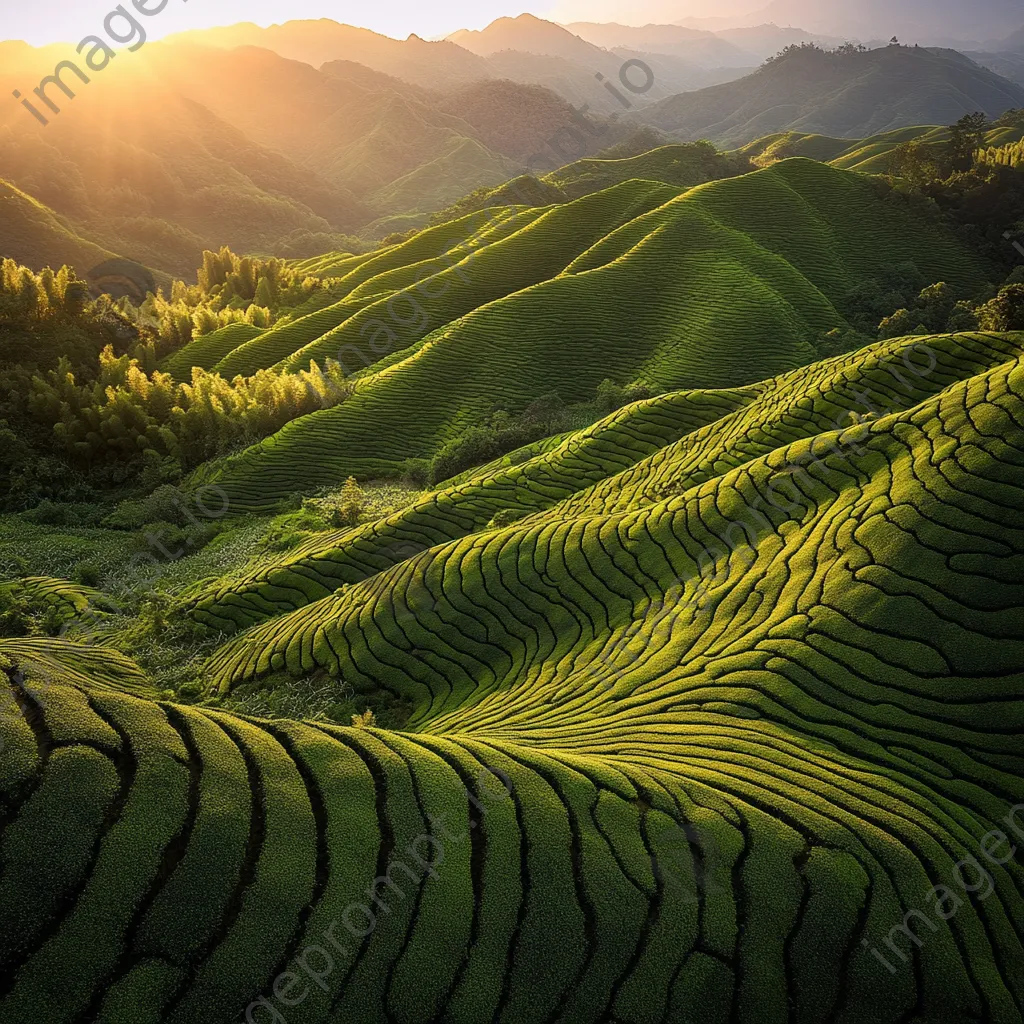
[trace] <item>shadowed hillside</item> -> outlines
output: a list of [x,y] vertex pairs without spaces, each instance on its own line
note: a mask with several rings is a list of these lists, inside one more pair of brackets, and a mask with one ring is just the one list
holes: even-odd
[[[230,243],[240,250],[267,251],[289,234],[307,232],[344,235],[369,219],[372,213],[350,194],[274,149],[262,145],[158,78],[159,64],[112,66],[106,79],[96,79],[44,127],[14,103],[0,115],[0,175],[71,221],[77,231],[109,250],[184,277],[200,261],[202,250]],[[12,87],[26,85],[23,74],[9,76],[3,68],[0,78]],[[55,252],[45,259],[60,264]]]
[[954,51],[893,46],[864,52],[828,53],[811,47],[790,51],[744,79],[692,93],[672,97],[631,116],[684,139],[706,138],[728,147],[744,145],[762,136],[785,130],[853,138],[862,138],[898,128],[923,124],[951,124],[967,113],[982,111],[994,118],[1024,103],[1024,90]]

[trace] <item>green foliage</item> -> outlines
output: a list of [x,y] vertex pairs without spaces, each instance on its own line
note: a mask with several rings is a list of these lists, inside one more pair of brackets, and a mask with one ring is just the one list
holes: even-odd
[[[167,479],[174,479],[210,458],[270,434],[291,420],[342,401],[351,391],[335,363],[324,370],[311,361],[308,370],[286,375],[265,371],[229,383],[219,376],[195,367],[190,383],[176,384],[169,375],[157,370],[148,373],[128,355],[117,357],[109,346],[100,353],[97,379],[80,383],[64,358],[55,369],[31,379],[25,402],[31,422],[52,437],[55,451],[74,470],[86,471],[100,480],[129,479],[138,474],[149,488]],[[23,470],[32,471],[27,459]]]
[[128,298],[87,302],[84,287],[67,268],[35,274],[7,259],[0,266],[0,326],[11,339],[3,353],[11,389],[0,401],[0,435],[6,440],[0,460],[5,470],[0,501],[16,508],[52,497],[69,499],[136,479],[146,491],[173,480],[210,457],[253,442],[292,419],[343,400],[350,393],[337,366],[329,361],[287,376],[266,371],[231,382],[198,367],[182,382],[156,368],[160,354],[240,322],[259,331],[269,328],[277,314],[256,301],[257,292],[277,310],[308,301],[328,288],[332,282],[300,273],[278,260],[241,259],[225,247],[218,253],[206,252],[198,286],[175,282],[170,299],[151,294],[137,310]]
[[502,509],[495,514],[488,524],[488,528],[501,529],[512,525],[529,514],[520,509]]
[[5,257],[0,264],[0,328],[4,343],[0,355],[0,367],[8,374],[20,375],[19,370],[54,365],[61,356],[75,366],[89,365],[105,345],[113,345],[123,351],[131,330],[127,322],[107,310],[104,304],[89,303],[86,286],[76,278],[74,271],[65,266],[55,273],[47,267],[38,274]]
[[358,525],[364,513],[366,504],[366,496],[359,486],[355,477],[349,476],[339,496],[338,505],[332,515],[332,525],[341,527]]
[[[988,871],[977,837],[1010,824],[1022,769],[1019,742],[1024,691],[1019,588],[1022,416],[1021,334],[896,339],[747,386],[676,391],[631,404],[517,463],[496,466],[281,561],[224,581],[220,614],[259,605],[263,624],[205,648],[213,658],[177,689],[182,702],[123,694],[135,678],[111,651],[36,638],[0,641],[4,670],[0,795],[10,814],[0,844],[0,962],[15,969],[0,996],[0,1017],[26,1024],[84,1019],[230,1024],[262,997],[254,1017],[292,1016],[280,995],[307,988],[303,1009],[318,1020],[359,1021],[413,1014],[470,1021],[569,1018],[579,1021],[726,1020],[737,1005],[755,1020],[822,1020],[848,990],[855,1021],[894,1024],[912,1011],[933,1019],[969,1019],[981,1000],[1000,1024],[1014,1020],[1015,922],[1024,910],[1014,862]],[[960,900],[953,930],[941,928],[930,886],[957,884],[950,851],[983,863],[990,900]],[[123,641],[142,653],[182,628],[174,599],[155,594]],[[918,948],[898,931],[911,907],[935,922]],[[938,284],[915,292],[923,310],[949,309],[949,291]],[[318,579],[325,593],[279,615]],[[329,495],[289,514],[314,518]],[[893,958],[896,974],[881,969],[873,949]]]
[[949,160],[952,171],[961,172],[969,170],[974,165],[976,153],[983,147],[990,124],[987,115],[980,112],[965,115],[950,127]]
[[95,588],[100,585],[102,573],[96,561],[84,560],[77,564],[74,570],[74,580],[86,587]]
[[979,325],[982,330],[999,331],[1024,331],[1024,284],[1015,283],[1003,287],[996,297],[979,307],[976,312]]
[[598,386],[596,402],[566,406],[555,392],[543,396],[530,403],[519,416],[515,416],[503,410],[493,413],[485,423],[468,429],[442,447],[431,463],[429,481],[432,486],[456,476],[473,467],[488,463],[538,440],[558,433],[573,425],[581,418],[590,419],[651,395],[646,386],[638,382],[621,388],[608,379]]

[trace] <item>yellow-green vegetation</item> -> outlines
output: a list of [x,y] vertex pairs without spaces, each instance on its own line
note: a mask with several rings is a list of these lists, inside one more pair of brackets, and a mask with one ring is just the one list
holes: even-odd
[[[943,126],[917,126],[898,129],[863,139],[838,138],[788,131],[766,136],[736,151],[736,155],[749,158],[758,166],[769,166],[778,160],[798,156],[814,159],[845,170],[853,170],[868,174],[886,174],[894,172],[893,157],[899,147],[917,143],[932,160],[939,158],[951,141],[950,128]],[[1005,146],[1011,149],[1024,135],[1024,124],[1003,125],[997,123],[985,132],[984,149],[998,152]]]
[[[1009,851],[1024,834],[1024,599],[1019,572],[1024,559],[1024,334],[971,333],[894,339],[741,387],[668,392],[631,405],[517,464],[496,465],[394,513],[330,536],[240,584],[205,610],[266,619],[226,643],[203,674],[206,692],[255,699],[254,684],[290,673],[318,704],[316,722],[247,717],[218,708],[124,694],[84,659],[62,678],[17,644],[0,643],[0,978],[0,1019],[26,1024],[92,1021],[229,1024],[246,1017],[326,1024],[401,1021],[715,1022],[890,1024],[906,1020],[1020,1022],[1024,864]],[[401,730],[384,726],[378,708],[406,706]],[[346,725],[333,726],[323,690],[331,686]]]
[[[1024,181],[1013,157],[1021,114],[994,125],[971,113],[952,126],[856,141],[786,134],[735,155],[697,144],[581,161],[547,181],[468,198],[453,219],[387,238],[377,251],[279,260],[208,251],[198,280],[138,302],[91,299],[73,272],[0,267],[5,396],[0,399],[0,456],[9,514],[0,515],[0,1024],[910,1024],[1021,1024],[1024,1004],[1024,586],[1024,272],[1009,265],[1024,214]],[[855,46],[826,59],[862,60]]]
[[[207,371],[201,363],[219,362],[231,347],[331,301],[331,280],[303,273],[281,261],[239,257],[227,249],[206,253],[196,286],[175,282],[168,297],[150,293],[137,309],[127,296],[114,302],[107,294],[92,302],[87,285],[68,267],[36,273],[6,258],[0,266],[0,324],[5,342],[0,360],[9,388],[0,399],[0,437],[3,441],[0,499],[7,507],[24,507],[44,497],[75,498],[137,478],[148,488],[172,480],[210,458],[247,445],[276,430],[291,418],[344,401],[351,390],[337,364],[328,359],[288,375],[261,369],[249,377],[232,379]],[[167,369],[157,368],[162,355]]]
[[236,349],[216,367],[222,374],[251,373],[268,364],[300,369],[313,360],[337,359],[356,387],[341,406],[299,419],[256,447],[202,470],[192,483],[222,486],[236,511],[267,507],[295,490],[338,485],[347,478],[401,473],[410,460],[431,461],[447,445],[489,420],[497,408],[518,416],[539,396],[556,392],[565,405],[590,401],[605,378],[622,386],[638,380],[654,391],[738,387],[813,361],[819,353],[814,342],[834,330],[850,331],[859,287],[911,261],[925,284],[943,280],[956,292],[973,293],[992,277],[994,268],[941,219],[885,198],[886,185],[806,159],[791,159],[751,174],[686,189],[634,179],[566,204],[542,208],[513,207],[481,212],[421,232],[408,241],[356,261],[336,286],[341,301],[269,331]]

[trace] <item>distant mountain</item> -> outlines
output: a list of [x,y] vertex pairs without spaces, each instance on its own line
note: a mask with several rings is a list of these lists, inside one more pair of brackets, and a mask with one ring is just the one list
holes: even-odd
[[727,146],[740,146],[772,132],[790,130],[858,139],[912,124],[950,124],[966,113],[980,110],[996,117],[1009,108],[1024,105],[1024,90],[954,51],[894,46],[846,54],[831,54],[815,49],[797,50],[738,81],[667,99],[630,116],[684,139],[707,138]]
[[[69,229],[103,247],[97,258],[117,254],[183,277],[191,277],[204,249],[229,244],[237,251],[310,253],[317,247],[349,247],[347,236],[377,237],[423,224],[432,213],[477,190],[495,187],[521,174],[532,156],[540,174],[619,142],[631,129],[602,118],[595,103],[584,122],[563,97],[543,87],[502,79],[490,65],[487,78],[446,91],[432,90],[351,61],[329,61],[320,69],[252,45],[226,50],[180,39],[150,44],[142,54],[79,94],[72,106],[44,129],[13,102],[0,117],[0,176],[68,221]],[[565,89],[579,88],[577,106],[587,102],[587,87],[611,99],[587,69],[561,58],[510,53],[500,55],[512,62],[552,61],[552,78]],[[66,53],[35,51],[23,45],[6,47],[18,74],[0,77],[10,90],[40,78],[39,57],[53,65]],[[18,256],[26,263],[62,262],[67,245],[36,245]],[[102,158],[90,141],[97,137],[112,139]]]
[[[109,251],[181,276],[195,271],[203,249],[229,244],[238,251],[273,250],[283,238],[304,232],[337,235],[352,232],[374,215],[355,197],[279,151],[261,143],[176,88],[173,80],[155,73],[160,65],[149,60],[161,50],[155,43],[133,62],[112,65],[44,128],[14,102],[0,111],[0,175],[63,217],[81,234]],[[0,71],[0,87],[25,89],[26,71],[11,75]]]
[[[752,59],[713,69],[671,53],[651,53],[624,48],[611,52],[577,37],[559,25],[529,15],[500,19],[480,32],[459,32],[444,42],[427,42],[412,35],[403,42],[326,20],[311,22],[290,22],[264,29],[250,23],[171,36],[171,41],[224,49],[259,47],[318,68],[327,63],[358,64],[376,72],[432,92],[450,92],[481,81],[503,79],[550,88],[576,107],[586,104],[589,110],[607,114],[622,113],[629,109],[605,85],[613,84],[632,106],[641,106],[677,93],[706,87],[737,77],[757,63]],[[653,84],[642,93],[626,91],[618,81],[623,64],[633,58],[644,60],[654,75]],[[634,69],[633,80],[644,85],[643,72]]]
[[781,25],[798,25],[809,31],[840,35],[851,35],[863,39],[887,37],[893,34],[908,42],[930,43],[946,39],[977,40],[1001,35],[1018,27],[1021,21],[1021,6],[1018,0],[972,0],[971,4],[960,0],[845,0],[841,3],[823,3],[819,0],[773,0],[751,17]]
[[584,102],[592,109],[621,113],[629,109],[600,83],[607,81],[615,86],[634,107],[680,92],[710,84],[701,76],[693,77],[694,66],[679,63],[673,58],[664,56],[652,70],[653,83],[645,83],[641,71],[634,72],[637,84],[646,86],[644,93],[626,91],[619,81],[620,70],[627,59],[649,57],[646,53],[620,53],[590,43],[555,23],[526,14],[517,17],[497,19],[481,31],[462,30],[448,37],[450,41],[487,59],[497,74],[521,82],[533,82],[547,86],[577,105]]
[[[248,47],[220,53],[215,61],[193,44],[175,43],[158,52],[161,77],[198,102],[202,98],[217,114],[263,145],[276,147],[336,186],[349,190],[379,217],[430,213],[479,188],[495,186],[519,174],[533,154],[545,153],[542,171],[597,151],[622,137],[625,131],[591,118],[594,130],[572,130],[577,116],[565,98],[546,88],[493,77],[446,92],[431,91],[349,61],[327,62],[319,71],[302,62],[285,59],[268,50]],[[555,61],[570,85],[574,66],[558,58],[535,58]],[[199,59],[210,71],[200,80],[189,71]],[[574,80],[598,84],[581,68]],[[183,46],[193,57],[181,57]]]
[[832,48],[844,42],[844,38],[811,33],[799,27],[781,27],[775,24],[770,23],[753,26],[724,29],[717,32],[716,36],[752,55],[758,63],[791,45],[805,43],[814,43],[825,48]]
[[[477,150],[462,172],[453,156],[467,139],[480,142],[467,123],[437,108],[442,95],[349,62],[327,63],[320,71],[303,62],[286,59],[271,50],[248,47],[223,52],[180,41],[153,48],[151,67],[180,93],[208,106],[219,116],[262,145],[275,148],[336,187],[350,191],[370,211],[363,223],[383,214],[410,211],[395,208],[393,193],[383,196],[392,184],[426,165],[445,166],[441,205],[478,186],[495,184],[517,173],[519,168],[497,154]],[[208,70],[201,78],[191,73],[198,61]]]
[[257,46],[271,50],[282,56],[318,67],[325,63],[340,60],[353,61],[389,75],[426,88],[442,90],[493,77],[486,60],[449,41],[428,42],[412,34],[402,41],[326,19],[315,21],[291,21],[265,28],[247,23],[180,34],[170,39],[230,49],[242,46]]
[[1016,84],[1024,86],[1024,49],[1020,52],[1009,51],[1003,52],[989,52],[963,51],[965,55],[977,63]]
[[[471,126],[477,138],[492,150],[525,164],[531,156],[543,151],[574,125],[573,110],[567,102],[550,89],[506,80],[482,82],[468,86],[439,99],[435,105],[438,110],[460,119]],[[570,144],[573,157],[580,137],[586,146],[585,153],[595,153],[623,134],[624,129],[611,125],[599,125],[594,121],[596,135],[586,131],[577,131]]]
[[[675,56],[620,49],[603,54],[596,69],[594,61],[585,64],[562,57],[513,51],[499,51],[487,59],[495,76],[526,84],[536,84],[551,89],[578,108],[585,104],[589,110],[608,115],[619,115],[633,107],[643,106],[682,92],[688,92],[735,79],[754,69],[752,64],[744,69],[731,67],[706,69]],[[626,62],[633,59],[640,60],[650,68],[654,84],[643,94],[632,93],[620,84],[619,74]],[[644,84],[644,73],[638,67],[628,73],[638,86]],[[607,83],[615,87],[622,99],[607,89]],[[596,78],[598,70],[605,77],[603,82]],[[630,104],[629,108],[624,106],[622,98]]]
[[1000,52],[1005,51],[1017,53],[1024,53],[1024,25],[1005,38],[997,48]]
[[613,23],[607,24],[576,22],[565,26],[568,31],[593,44],[609,49],[622,48],[653,53],[673,55],[705,68],[728,67],[749,67],[760,60],[750,51],[718,34],[671,25],[650,24],[642,27],[627,26]]
[[501,51],[510,50],[536,54],[561,57],[578,62],[603,64],[606,58],[605,51],[559,25],[527,14],[515,18],[507,17],[498,19],[480,31],[460,30],[447,37],[449,41],[482,57],[488,57]]
[[[526,14],[515,18],[502,18],[478,32],[461,31],[448,38],[486,58],[497,75],[548,86],[576,105],[585,101],[591,109],[620,114],[627,108],[607,86],[613,86],[633,106],[641,106],[678,93],[695,90],[735,79],[758,64],[758,59],[707,33],[697,33],[671,26],[650,25],[643,29],[582,23],[583,33],[577,36],[568,28]],[[625,72],[629,80],[644,91],[632,90],[621,83],[622,70],[628,61],[639,62]],[[643,64],[649,70],[650,82],[646,82]]]

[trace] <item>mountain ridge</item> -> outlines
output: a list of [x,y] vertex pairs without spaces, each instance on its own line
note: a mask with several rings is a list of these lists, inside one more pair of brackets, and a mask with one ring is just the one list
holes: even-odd
[[981,110],[995,118],[1010,108],[1024,106],[1024,90],[955,51],[893,46],[843,54],[803,48],[790,52],[741,80],[666,99],[628,117],[682,137],[707,138],[728,147],[742,146],[774,131],[791,130],[844,137],[861,138],[916,124],[951,124],[965,114]]

